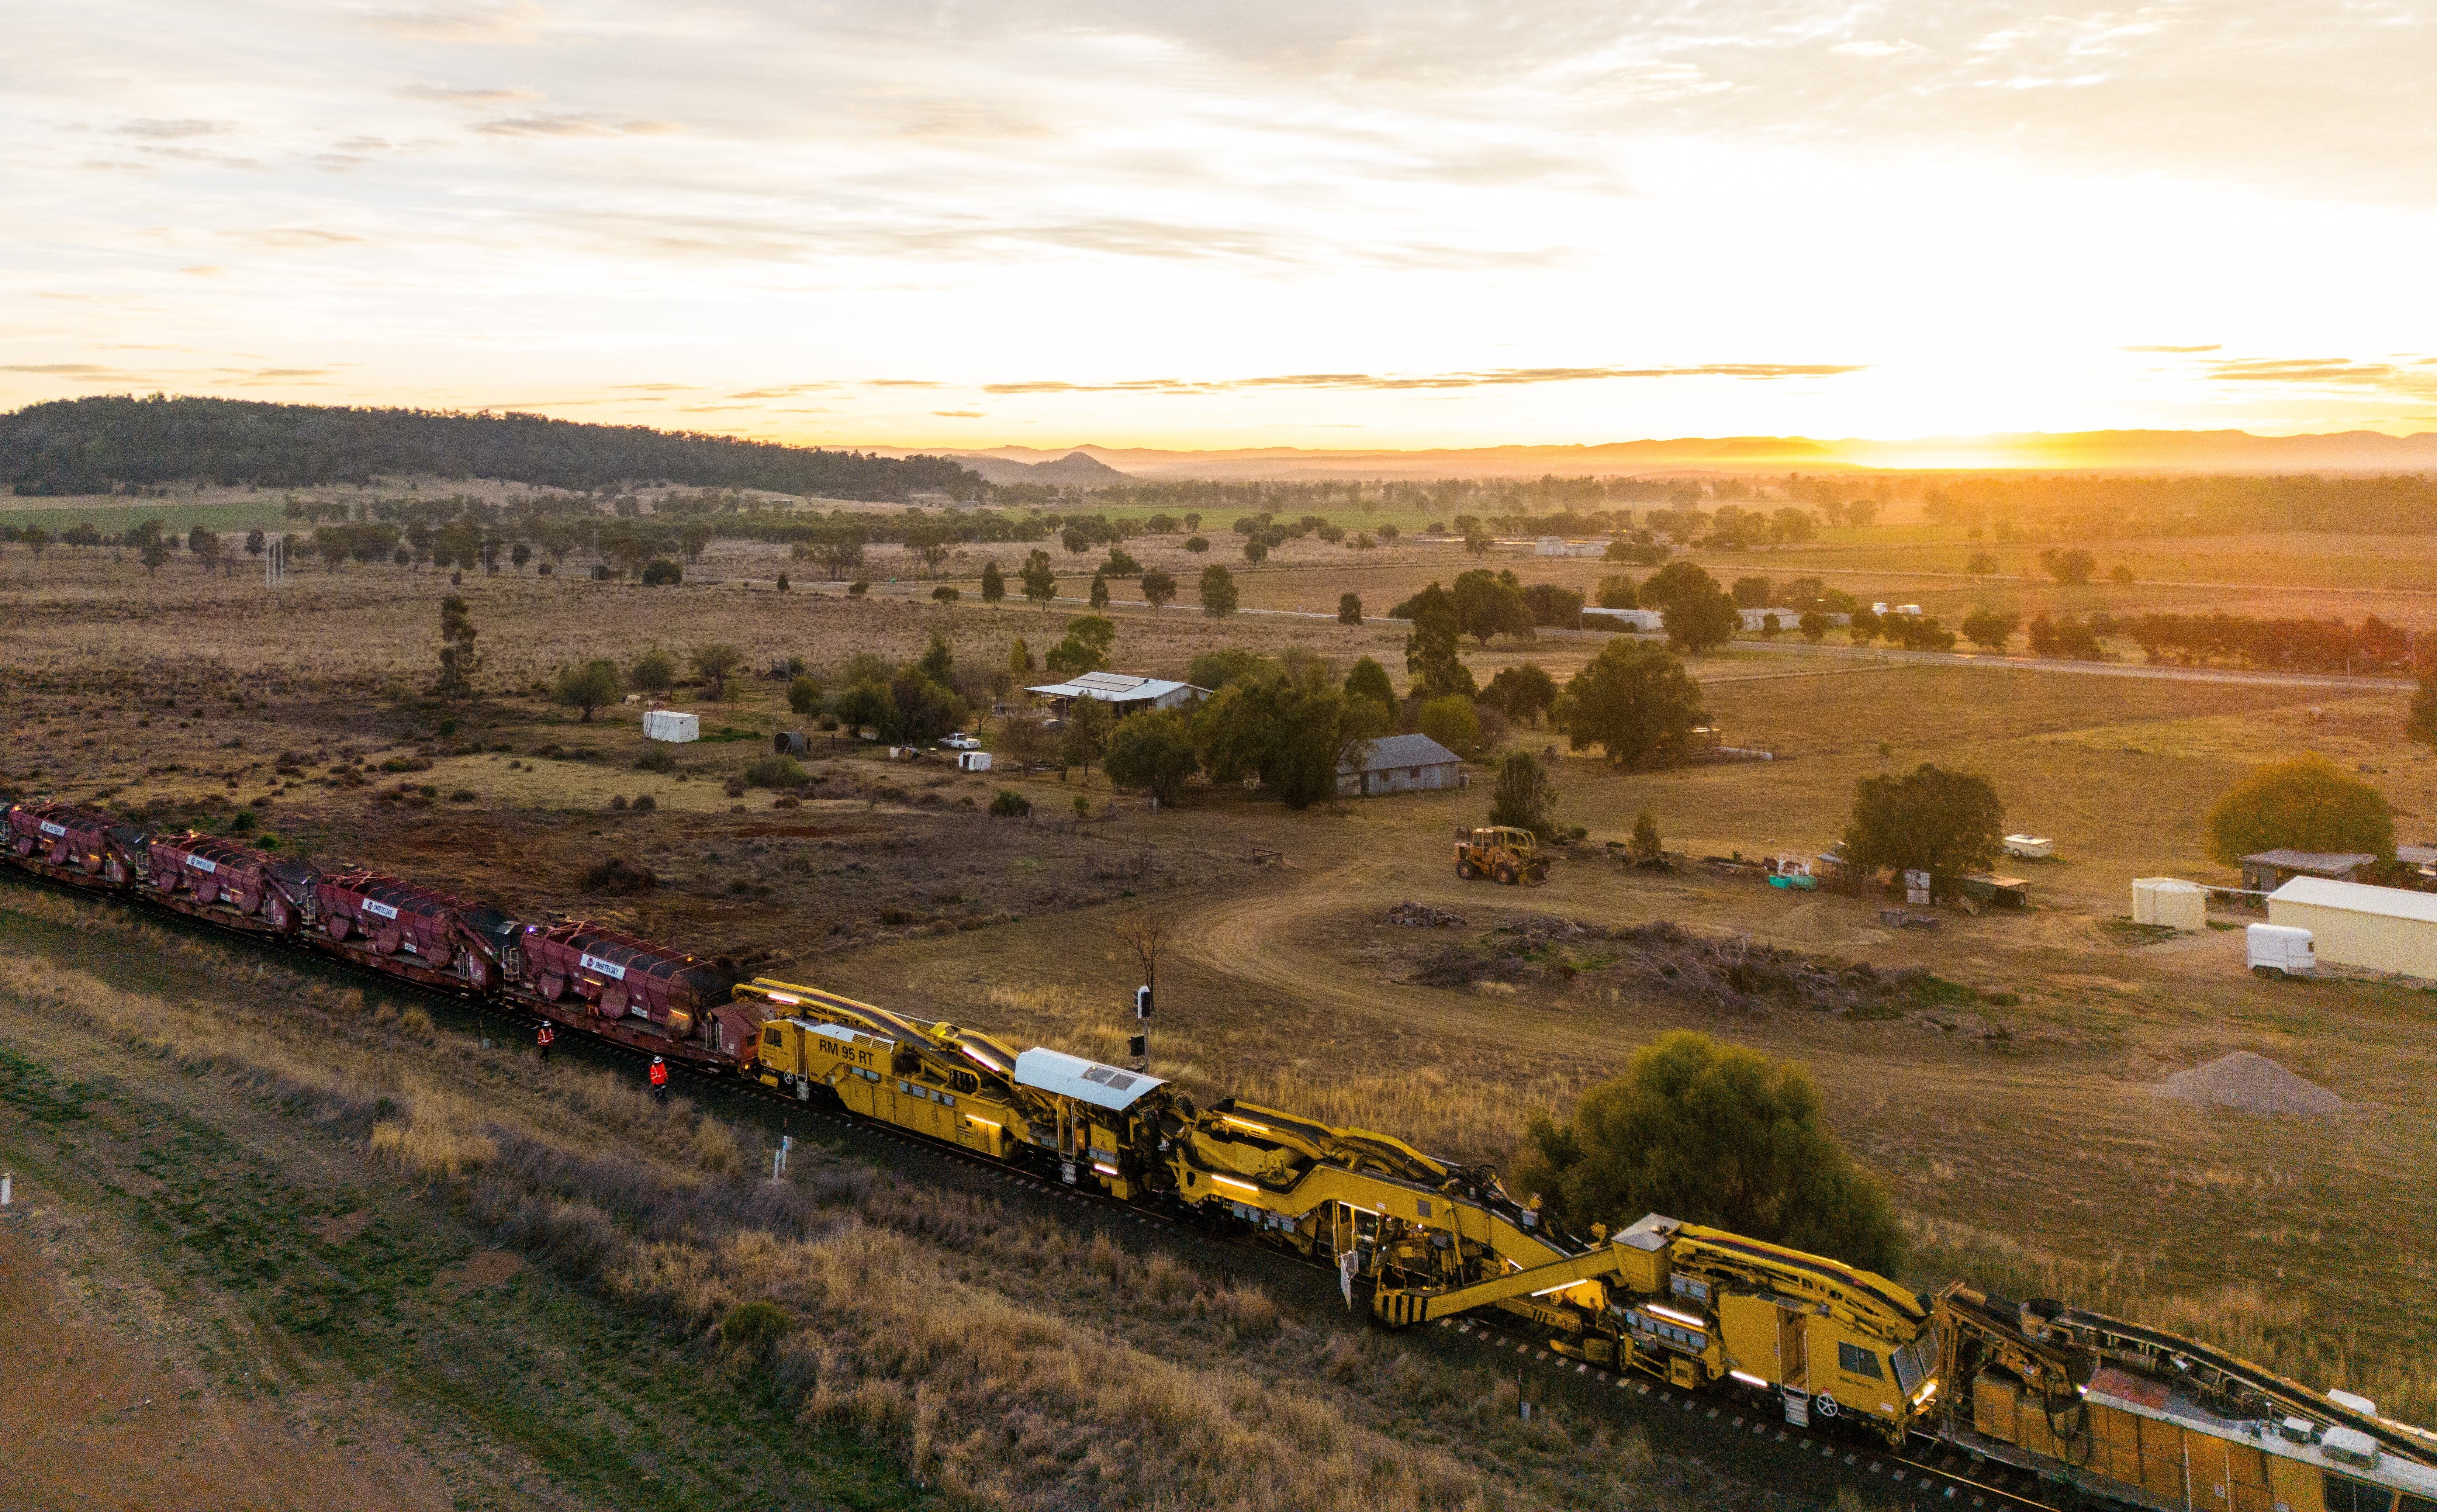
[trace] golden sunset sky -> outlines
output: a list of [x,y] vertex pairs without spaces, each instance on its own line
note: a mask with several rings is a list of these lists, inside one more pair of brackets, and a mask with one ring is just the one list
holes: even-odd
[[1891,437],[2113,427],[2437,430],[2437,9],[2410,3],[2170,4],[2111,9],[1976,3],[1388,4],[484,3],[92,3],[14,7],[2,47],[0,408],[86,393],[166,391],[319,402],[501,408],[828,444],[1421,447],[1748,434]]

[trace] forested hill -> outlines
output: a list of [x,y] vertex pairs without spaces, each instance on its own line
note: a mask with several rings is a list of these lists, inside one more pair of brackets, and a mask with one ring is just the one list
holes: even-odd
[[863,500],[899,500],[922,489],[976,495],[985,487],[980,476],[939,457],[891,458],[628,427],[577,423],[521,413],[470,414],[412,410],[324,407],[210,398],[114,396],[43,403],[0,416],[0,479],[21,495],[96,494],[119,483],[156,484],[184,481],[296,487],[415,473],[508,480],[585,491],[659,481],[699,487],[737,487]]

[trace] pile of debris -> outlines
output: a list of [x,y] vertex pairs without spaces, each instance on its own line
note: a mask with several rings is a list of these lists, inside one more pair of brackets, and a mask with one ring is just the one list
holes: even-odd
[[1953,1008],[1979,994],[1919,968],[1896,970],[1807,955],[1757,941],[1748,936],[1709,937],[1666,921],[1619,929],[1547,915],[1536,915],[1434,952],[1419,963],[1410,979],[1422,985],[1462,987],[1485,982],[1573,981],[1586,976],[1645,988],[1726,1010],[1751,1012],[1788,1009],[1867,1019],[1887,1019],[1934,1009],[1940,1028],[1960,1028]]
[[1388,909],[1385,918],[1388,923],[1413,927],[1441,928],[1462,926],[1467,922],[1462,915],[1408,901],[1394,905]]

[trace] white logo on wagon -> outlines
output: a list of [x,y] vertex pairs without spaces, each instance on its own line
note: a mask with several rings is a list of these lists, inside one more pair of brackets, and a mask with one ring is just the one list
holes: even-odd
[[57,837],[64,837],[67,833],[64,827],[53,821],[44,820],[40,822],[40,829],[44,834]]
[[395,907],[372,899],[364,899],[361,904],[362,909],[382,918],[394,921],[399,917],[399,911]]
[[189,854],[184,861],[186,866],[206,873],[217,873],[217,864],[209,859],[197,855]]
[[626,974],[626,967],[585,954],[580,954],[579,962],[583,969],[598,972],[616,980],[622,981]]

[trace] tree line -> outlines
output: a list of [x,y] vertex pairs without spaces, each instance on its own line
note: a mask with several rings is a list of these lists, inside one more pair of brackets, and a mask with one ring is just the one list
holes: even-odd
[[498,479],[589,490],[648,480],[867,500],[903,499],[912,492],[938,488],[979,495],[987,486],[978,475],[938,457],[893,458],[635,427],[579,423],[523,413],[469,413],[408,409],[326,407],[190,396],[99,396],[32,405],[0,417],[0,477],[23,496],[102,493],[120,485],[157,485],[184,480],[276,487],[312,486],[408,473]]
[[1935,522],[1984,528],[2000,539],[2034,535],[2094,538],[2296,532],[2426,534],[2437,530],[2437,479],[2418,474],[2379,477],[2322,477],[2314,475],[2098,477],[2070,476],[1944,480],[1923,494],[1923,516]]

